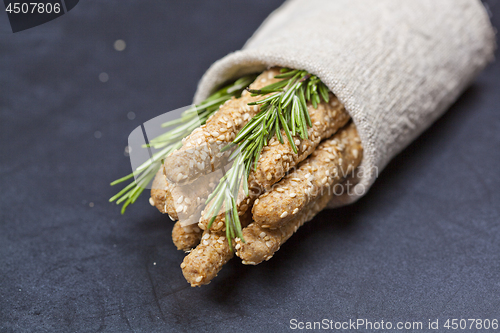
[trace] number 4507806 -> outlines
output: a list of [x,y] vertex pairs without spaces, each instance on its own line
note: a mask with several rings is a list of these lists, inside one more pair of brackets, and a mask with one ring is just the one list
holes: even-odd
[[61,9],[60,3],[50,4],[52,3],[45,3],[47,4],[41,3],[9,3],[6,9],[7,12],[16,14],[21,13],[27,14],[28,13],[37,13],[41,14],[48,13],[46,14],[55,13],[60,13]]

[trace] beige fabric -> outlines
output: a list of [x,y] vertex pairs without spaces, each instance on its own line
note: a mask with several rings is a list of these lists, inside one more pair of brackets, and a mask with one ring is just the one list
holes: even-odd
[[357,126],[364,149],[364,157],[360,167],[365,173],[360,177],[357,190],[360,195],[338,197],[330,206],[336,206],[352,202],[363,195],[389,161],[443,113],[493,57],[495,46],[495,35],[487,14],[479,0],[291,0],[272,13],[241,50],[228,55],[211,66],[200,82],[194,101],[199,102],[218,86],[228,80],[275,65],[307,70],[319,76],[345,106]]

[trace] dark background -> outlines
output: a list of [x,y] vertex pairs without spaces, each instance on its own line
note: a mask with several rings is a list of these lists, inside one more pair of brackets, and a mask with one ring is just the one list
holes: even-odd
[[[149,205],[146,194],[121,217],[119,207],[107,201],[119,188],[110,188],[109,182],[130,172],[129,158],[123,155],[129,133],[140,124],[160,114],[190,103],[200,77],[212,62],[241,47],[269,13],[280,5],[281,1],[93,1],[80,2],[71,12],[47,24],[14,34],[4,25],[0,40],[0,332],[96,332],[287,331],[292,318],[304,321],[365,319],[391,321],[423,321],[452,318],[500,318],[500,112],[500,62],[489,66],[448,112],[389,165],[366,196],[352,206],[324,211],[292,237],[270,261],[255,267],[241,265],[239,259],[232,260],[209,286],[190,288],[179,269],[184,253],[175,250],[170,237],[172,222]],[[495,26],[499,27],[500,3],[489,1]],[[116,51],[112,44],[120,38],[128,44],[123,52]],[[110,78],[104,84],[98,77],[104,71]],[[128,112],[135,112],[136,119],[127,119]]]

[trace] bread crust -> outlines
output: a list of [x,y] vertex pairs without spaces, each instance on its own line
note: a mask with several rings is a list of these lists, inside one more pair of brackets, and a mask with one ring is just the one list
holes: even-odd
[[[209,230],[204,232],[199,245],[188,254],[184,259],[181,265],[182,272],[187,281],[193,287],[208,284],[211,280],[217,276],[218,272],[222,269],[223,265],[229,261],[235,255],[230,247],[227,239],[225,233],[221,232],[214,232]],[[241,218],[242,227],[246,227],[251,221],[251,214],[250,211]]]
[[[318,213],[325,208],[335,194],[332,186],[339,183],[355,169],[361,161],[362,150],[358,134],[354,124],[350,124],[339,131],[336,135],[322,143],[314,153],[307,160],[300,164],[296,173],[304,178],[299,179],[292,174],[283,179],[276,188],[260,197],[253,209],[253,216],[255,221],[242,231],[245,242],[236,239],[237,255],[241,258],[244,264],[256,265],[265,260],[269,260],[274,254],[305,222],[309,221]],[[347,173],[336,172],[340,167],[344,167]],[[291,192],[296,195],[290,196]],[[256,216],[259,220],[255,220]]]
[[[205,124],[195,130],[183,140],[183,146],[169,155],[165,160],[164,167],[164,172],[168,180],[173,183],[180,184],[185,184],[193,181],[202,175],[212,172],[226,163],[230,152],[221,153],[220,150],[234,139],[238,133],[251,118],[259,112],[259,106],[249,106],[248,103],[254,102],[260,100],[263,96],[253,96],[244,90],[240,98],[232,98],[221,105],[219,110],[208,119]],[[250,86],[251,89],[259,89],[267,85],[279,81],[273,77],[279,74],[279,69],[273,68],[262,72]]]
[[330,191],[332,186],[336,184],[353,172],[360,163],[362,158],[362,146],[355,126],[351,123],[342,129],[330,138],[322,142],[316,149],[305,161],[301,162],[296,170],[288,175],[273,187],[270,191],[259,197],[254,204],[252,209],[254,222],[265,228],[278,228],[289,221],[312,201],[326,191]]

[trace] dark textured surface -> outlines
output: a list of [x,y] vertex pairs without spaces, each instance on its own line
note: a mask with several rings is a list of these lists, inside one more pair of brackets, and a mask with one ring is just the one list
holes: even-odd
[[[15,34],[5,31],[0,34],[0,198],[0,332],[94,332],[287,331],[291,318],[306,321],[355,319],[421,321],[452,318],[500,318],[500,112],[500,62],[490,66],[446,114],[389,165],[368,194],[356,204],[332,211],[325,211],[289,240],[271,261],[251,268],[233,259],[209,286],[193,289],[184,281],[179,265],[184,255],[176,250],[170,239],[172,223],[149,205],[145,196],[122,217],[118,208],[106,201],[117,190],[108,186],[110,181],[131,171],[123,152],[129,132],[147,119],[190,103],[199,78],[212,62],[241,46],[280,1],[223,1],[199,3],[152,1],[83,1],[68,14],[42,26]],[[500,4],[490,0],[494,23],[499,26]],[[121,53],[113,49],[114,40],[124,38],[128,47]],[[109,73],[109,82],[99,82],[98,75],[103,72]],[[132,110],[138,116],[132,121],[126,117]],[[103,134],[98,140],[94,135],[97,130]]]

